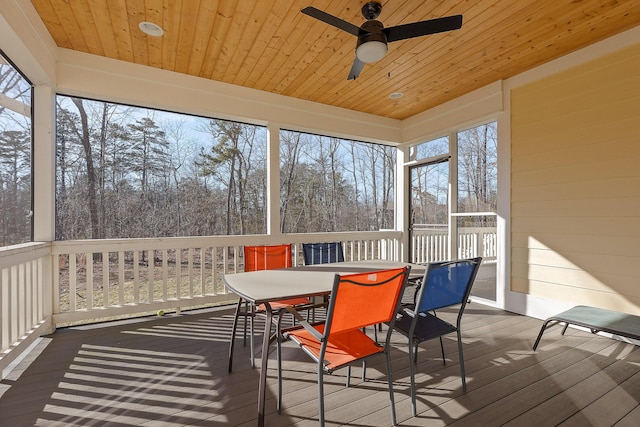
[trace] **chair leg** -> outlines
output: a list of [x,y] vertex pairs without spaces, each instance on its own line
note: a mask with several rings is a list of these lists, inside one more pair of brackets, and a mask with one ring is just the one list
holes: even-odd
[[250,309],[250,335],[249,339],[250,343],[250,355],[251,367],[255,369],[255,362],[254,341],[254,324],[255,314],[256,316],[255,310],[256,308],[254,304],[251,304]]
[[277,408],[277,413],[281,415],[282,405],[282,356],[281,354],[282,336],[280,333],[281,327],[281,323],[282,315],[279,315],[277,324],[276,329],[277,357],[277,371],[278,385]]
[[446,366],[446,361],[444,351],[443,340],[441,335],[439,338],[440,342],[442,357],[443,362]]
[[[258,425],[263,427],[264,423],[266,393],[266,382],[268,363],[268,357],[262,357],[259,380],[258,395]],[[272,316],[272,311],[269,303],[265,303],[265,312],[266,316],[265,325],[263,336],[262,347],[261,351],[263,355],[268,355],[270,340],[267,338],[271,336]]]
[[[347,366],[347,370],[346,387],[348,388],[350,385],[351,370],[351,366]],[[366,360],[363,360],[362,373],[362,382],[366,381]],[[377,334],[376,329],[374,324],[373,328],[374,332],[375,340],[377,343]],[[366,333],[366,327],[365,327],[363,328],[362,329],[363,333]]]
[[244,302],[245,307],[244,326],[243,343],[243,347],[246,347],[247,340],[248,320],[247,316],[249,312],[249,305],[248,300]]
[[324,401],[323,378],[323,374],[324,374],[322,365],[322,361],[318,361],[318,390],[319,396],[318,394],[319,410],[319,421],[320,427],[324,427],[325,423],[324,414]]
[[[536,351],[536,348],[538,348],[538,344],[540,343],[540,338],[542,338],[542,335],[547,329],[549,321],[548,320],[543,323],[541,329],[540,327],[540,332],[538,332],[538,338],[536,338],[536,342],[533,345],[533,351]],[[562,331],[564,335],[564,328]]]
[[[234,351],[235,338],[237,330],[237,326],[243,300],[240,298],[238,302],[234,319],[231,334],[229,349],[228,372],[232,372],[233,355]],[[245,329],[245,335],[246,333],[246,327]],[[246,317],[245,320],[246,323]]]
[[[346,384],[347,389],[350,385],[351,369],[351,365],[347,366],[346,383]],[[362,381],[365,382],[366,380],[366,360],[363,360],[362,365]]]
[[350,385],[351,369],[351,365],[347,366],[346,384],[345,385],[347,389]]
[[460,332],[459,330],[457,331],[458,339],[459,359],[461,375],[462,383],[463,387],[463,391],[467,390],[466,384],[466,380],[464,363],[464,359],[462,341]]
[[390,402],[391,410],[392,424],[394,427],[397,423],[396,418],[395,405],[393,385],[392,372],[390,351],[388,346],[385,351],[386,357],[388,386],[389,390]]
[[408,351],[410,372],[411,399],[412,407],[412,415],[415,417],[417,413],[416,402],[415,379],[415,364],[417,360],[417,344],[415,350],[413,348],[414,344],[412,339],[409,339]]

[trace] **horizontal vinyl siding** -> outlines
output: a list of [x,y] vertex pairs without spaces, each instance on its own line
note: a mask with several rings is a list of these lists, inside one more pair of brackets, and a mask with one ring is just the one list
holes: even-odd
[[513,90],[511,96],[511,290],[539,297],[624,311],[640,313],[640,281],[637,274],[640,267],[640,43],[599,59]]

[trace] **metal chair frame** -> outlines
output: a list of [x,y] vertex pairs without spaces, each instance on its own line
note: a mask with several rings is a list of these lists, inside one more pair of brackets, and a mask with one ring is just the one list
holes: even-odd
[[[279,320],[277,343],[278,400],[277,409],[281,414],[282,402],[282,376],[281,347],[283,339],[290,338],[299,345],[301,349],[317,363],[318,382],[319,420],[320,426],[324,426],[324,374],[333,372],[338,369],[381,353],[385,353],[392,422],[396,425],[396,420],[390,352],[390,341],[393,327],[410,270],[409,266],[401,268],[340,276],[336,275],[328,308],[326,321],[312,324],[305,320],[294,307],[285,307],[283,311],[291,312],[299,322],[298,326],[283,330]],[[379,344],[362,331],[364,327],[386,322],[390,324],[384,344]]]
[[[419,288],[414,298],[414,304],[405,306],[400,311],[394,329],[408,338],[408,348],[410,371],[412,407],[413,416],[416,416],[415,368],[416,367],[419,343],[439,337],[443,361],[446,365],[442,336],[456,332],[463,389],[466,391],[466,382],[461,334],[461,322],[477,272],[482,261],[481,257],[468,259],[434,263],[428,265]],[[459,305],[458,312],[455,325],[442,319],[437,316],[436,310]]]
[[[245,272],[292,267],[292,244],[284,244],[282,245],[250,246],[244,246],[243,251],[245,268]],[[256,307],[243,299],[239,297],[236,309],[231,335],[229,351],[228,372],[232,372],[233,356],[235,339],[238,321],[240,316],[244,316],[244,327],[243,346],[246,346],[247,336],[247,320],[250,324],[249,342],[250,340],[250,357],[251,367],[255,367],[254,323],[254,319],[260,312],[260,307]],[[283,306],[290,305],[297,306],[302,309],[304,307],[312,309],[313,305],[309,299],[305,298],[281,301],[272,303],[272,312],[277,315]],[[275,340],[275,335],[262,338],[265,339]],[[244,310],[241,309],[244,304]]]

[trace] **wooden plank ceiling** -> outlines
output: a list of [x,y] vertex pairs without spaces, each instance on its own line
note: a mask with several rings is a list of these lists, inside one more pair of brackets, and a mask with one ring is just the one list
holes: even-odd
[[[58,46],[65,48],[205,78],[395,119],[404,119],[498,80],[507,78],[640,24],[640,0],[382,0],[383,9],[378,19],[387,27],[457,14],[463,14],[463,27],[459,30],[389,43],[389,53],[379,62],[366,65],[356,81],[345,80],[353,62],[356,37],[301,13],[303,7],[312,6],[359,26],[365,21],[360,10],[365,0],[53,0],[31,0]],[[148,37],[137,28],[141,21],[154,22],[165,30],[163,37]],[[389,99],[393,92],[404,93],[401,99]]]

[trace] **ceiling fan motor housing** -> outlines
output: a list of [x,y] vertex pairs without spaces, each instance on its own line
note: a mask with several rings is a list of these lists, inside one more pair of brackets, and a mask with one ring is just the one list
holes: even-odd
[[361,31],[358,40],[356,48],[356,55],[360,61],[367,63],[377,62],[386,54],[388,49],[387,44],[387,38],[383,31],[384,27],[382,23],[376,20],[368,20],[360,27]]

